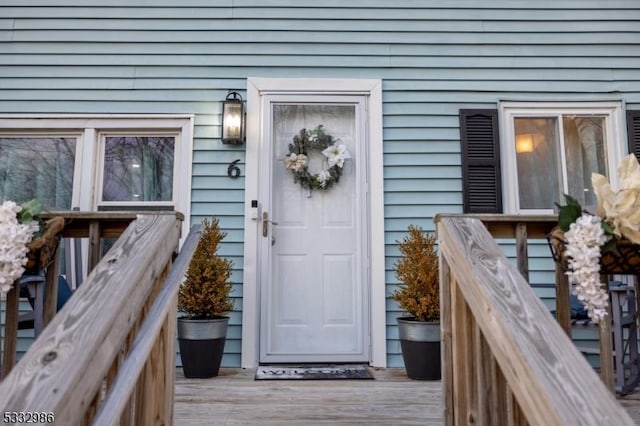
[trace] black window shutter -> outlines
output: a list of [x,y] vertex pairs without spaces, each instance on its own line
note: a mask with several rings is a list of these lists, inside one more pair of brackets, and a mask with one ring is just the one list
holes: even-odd
[[640,110],[627,110],[627,128],[629,147],[629,153],[634,153],[639,160],[640,158]]
[[498,110],[472,109],[462,109],[459,116],[461,137],[462,157],[463,205],[463,213],[502,213],[502,193],[500,163],[500,154],[498,124]]

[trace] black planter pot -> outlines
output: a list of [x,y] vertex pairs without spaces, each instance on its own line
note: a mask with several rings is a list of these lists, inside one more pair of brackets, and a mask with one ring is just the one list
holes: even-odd
[[204,320],[190,320],[183,318],[178,318],[178,337],[184,375],[186,378],[208,378],[218,376],[224,349],[229,318],[223,317],[218,319]]
[[441,380],[440,322],[424,322],[415,320],[411,317],[397,318],[403,358],[408,377],[417,380]]

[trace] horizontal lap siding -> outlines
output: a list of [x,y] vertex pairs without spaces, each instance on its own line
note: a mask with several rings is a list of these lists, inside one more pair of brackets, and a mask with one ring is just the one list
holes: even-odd
[[[317,0],[310,8],[295,0],[181,0],[111,0],[94,7],[94,0],[4,0],[0,7],[0,113],[196,113],[191,220],[216,214],[228,235],[220,252],[234,261],[236,309],[233,314],[224,366],[239,366],[240,359],[244,189],[244,177],[232,181],[225,176],[228,163],[237,160],[244,176],[245,148],[223,146],[220,141],[220,101],[230,89],[246,90],[246,77],[303,77],[378,78],[383,80],[385,225],[387,297],[397,284],[392,267],[398,256],[396,241],[403,237],[409,223],[433,231],[433,214],[462,211],[458,110],[462,108],[495,108],[498,100],[623,100],[629,108],[640,108],[640,3],[634,0],[604,2],[599,0],[497,1],[464,1],[410,0],[394,4],[384,0],[364,0],[356,3],[339,0]],[[552,307],[554,298],[546,282],[552,279],[545,246],[532,248],[531,278],[542,298]],[[388,364],[401,365],[395,318],[399,313],[395,302],[387,298]]]
[[[19,359],[28,349],[31,343],[34,339],[34,328],[26,329],[18,330],[18,340],[16,348],[17,358]],[[0,354],[4,349],[5,327],[6,301],[6,295],[0,295]],[[25,314],[33,311],[32,309],[27,300],[28,299],[21,299],[18,308],[19,314]]]

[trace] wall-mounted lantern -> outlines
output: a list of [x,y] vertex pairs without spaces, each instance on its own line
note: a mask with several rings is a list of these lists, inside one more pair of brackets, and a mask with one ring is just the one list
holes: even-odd
[[234,91],[229,93],[223,102],[222,115],[222,132],[221,139],[224,144],[233,144],[235,145],[244,143],[245,139],[245,118],[243,101],[241,95],[237,92]]

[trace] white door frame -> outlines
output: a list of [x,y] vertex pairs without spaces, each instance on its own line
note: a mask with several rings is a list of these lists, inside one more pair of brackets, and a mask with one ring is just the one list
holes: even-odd
[[[370,293],[369,301],[371,344],[370,365],[386,368],[386,319],[384,233],[382,120],[382,85],[380,80],[356,79],[317,79],[247,78],[247,126],[245,180],[245,228],[244,245],[241,366],[246,369],[257,366],[259,357],[260,307],[259,275],[260,271],[258,252],[261,227],[259,189],[259,154],[263,141],[261,137],[265,125],[262,112],[267,107],[263,94],[309,94],[362,95],[368,98],[368,115],[366,121],[369,157],[369,185],[367,189],[369,196],[369,260]],[[251,207],[254,200],[258,201],[258,208]]]

